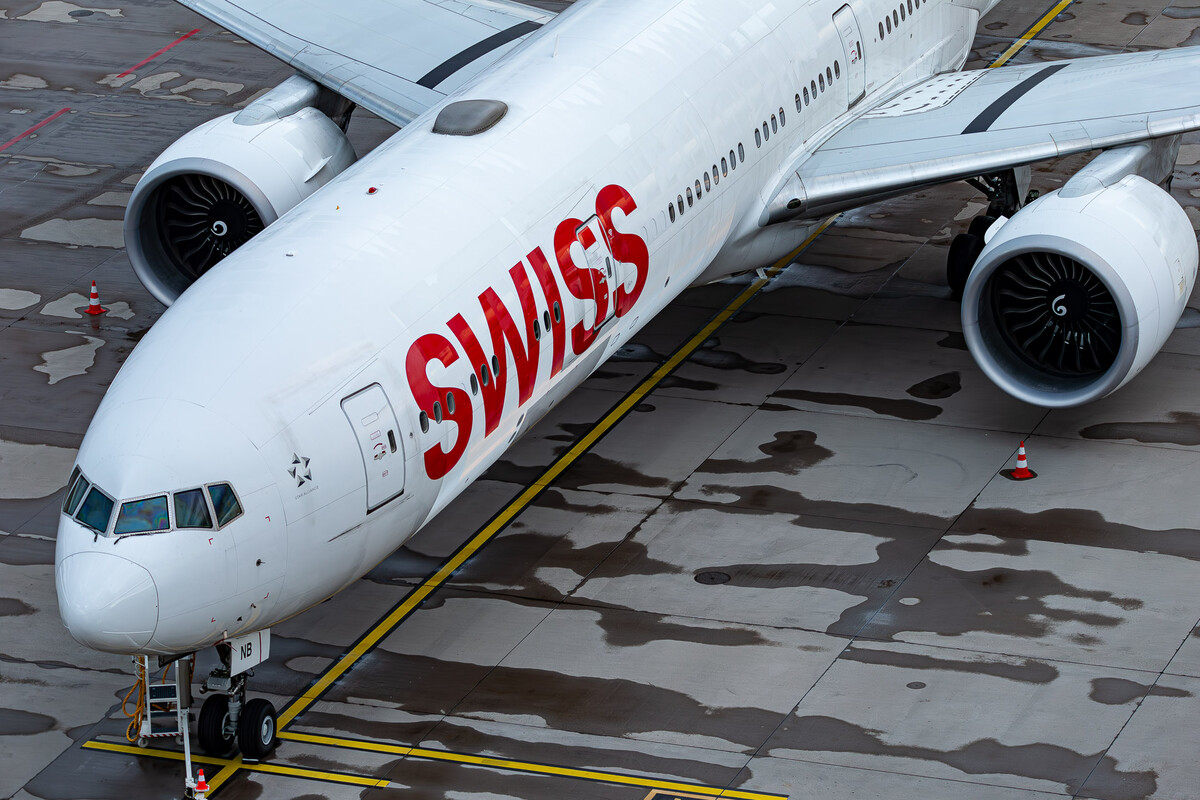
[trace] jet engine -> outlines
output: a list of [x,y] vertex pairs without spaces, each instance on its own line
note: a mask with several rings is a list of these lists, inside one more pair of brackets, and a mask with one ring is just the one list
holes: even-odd
[[123,226],[128,256],[139,279],[156,298],[168,305],[205,272],[353,163],[356,154],[340,126],[315,107],[321,89],[297,75],[242,110],[210,121],[183,135],[154,161],[135,187],[129,202]]
[[[1048,194],[987,230],[987,242],[964,288],[962,318],[967,345],[983,371],[1004,390],[1021,400],[1044,407],[1072,407],[1112,393],[1138,374],[1161,348],[1181,316],[1195,281],[1198,258],[1196,236],[1186,214],[1167,192],[1137,174],[1104,175],[1106,153],[1057,191]],[[1113,154],[1109,166],[1128,156]]]

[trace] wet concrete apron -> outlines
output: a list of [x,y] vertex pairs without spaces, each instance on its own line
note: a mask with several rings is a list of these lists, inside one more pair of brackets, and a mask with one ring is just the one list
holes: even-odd
[[[1048,413],[1014,402],[985,380],[963,347],[956,309],[942,281],[948,241],[981,209],[980,196],[958,184],[846,214],[448,581],[292,723],[271,764],[364,779],[354,783],[245,771],[221,787],[220,797],[359,797],[401,791],[419,798],[646,798],[656,780],[802,798],[1196,798],[1200,775],[1195,749],[1200,691],[1200,494],[1193,489],[1200,443],[1200,310],[1190,312],[1157,360],[1122,393],[1082,409]],[[182,772],[177,762],[82,749],[84,741],[121,738],[120,698],[132,680],[127,660],[83,650],[60,627],[53,591],[53,540],[64,480],[91,413],[128,352],[162,310],[133,278],[119,239],[124,202],[141,169],[173,138],[280,82],[290,70],[176,6],[148,1],[86,5],[18,0],[0,14],[0,144],[69,109],[0,152],[0,586],[0,798],[177,796]],[[687,291],[440,517],[355,586],[275,630],[272,659],[256,671],[251,691],[284,707],[622,397],[746,286],[739,281]],[[1069,6],[1015,63],[1194,43],[1200,9],[1122,4]],[[1047,10],[1047,2],[1006,0],[981,25],[971,66],[991,62]],[[1173,190],[1196,222],[1200,137],[1187,140]],[[999,479],[1023,437],[1039,479],[1022,484]],[[387,126],[361,114],[350,129],[361,153],[388,135]],[[1035,170],[1036,188],[1055,189],[1086,157]],[[80,313],[93,279],[111,313],[94,321]],[[197,27],[199,32],[126,77],[119,73]]]

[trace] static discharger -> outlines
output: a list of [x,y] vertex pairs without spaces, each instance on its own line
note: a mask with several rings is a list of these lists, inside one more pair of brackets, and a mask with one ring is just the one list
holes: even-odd
[[1025,445],[1021,440],[1018,451],[1016,467],[1012,470],[1004,472],[1005,476],[1012,480],[1021,481],[1036,478],[1038,475],[1029,469],[1026,454]]
[[85,313],[92,315],[98,315],[107,312],[109,309],[102,308],[99,300],[96,282],[92,281],[88,308]]

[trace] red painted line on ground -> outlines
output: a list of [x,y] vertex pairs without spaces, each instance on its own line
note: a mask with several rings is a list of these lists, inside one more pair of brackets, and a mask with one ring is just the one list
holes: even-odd
[[43,127],[57,118],[71,110],[69,107],[65,107],[15,137],[0,145],[0,151],[4,150]]
[[155,52],[148,57],[116,76],[118,79],[126,76],[164,53],[168,50],[194,35],[200,31],[200,29],[194,29]]

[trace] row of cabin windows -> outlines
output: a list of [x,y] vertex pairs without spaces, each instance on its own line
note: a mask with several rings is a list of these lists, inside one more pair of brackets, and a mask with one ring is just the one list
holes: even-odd
[[678,195],[675,203],[668,203],[668,216],[672,223],[684,214],[686,208],[691,208],[695,202],[700,200],[705,192],[710,192],[714,186],[718,185],[721,179],[728,176],[731,170],[736,170],[739,163],[745,163],[745,152],[743,144],[738,143],[736,150],[730,149],[728,157],[722,156],[719,165],[715,162],[709,170],[704,172],[702,177],[695,180],[694,187],[688,187],[683,194]]
[[[428,433],[430,426],[430,417],[436,423],[440,423],[444,420],[443,407],[446,415],[453,416],[457,410],[453,393],[448,391],[443,399],[434,402],[431,411],[420,410],[419,422],[422,433]],[[500,372],[499,358],[494,354],[489,363],[479,364],[478,374],[473,370],[469,379],[471,395],[478,395],[481,386],[487,387],[494,378],[499,380]],[[563,312],[559,301],[555,301],[550,309],[543,312],[541,324],[536,317],[533,321],[533,332],[536,340],[541,340],[543,327],[548,334],[552,326],[551,314],[553,314],[553,324],[561,324],[563,320]]]
[[840,61],[834,60],[832,68],[827,66],[823,73],[818,73],[817,79],[811,80],[809,86],[803,87],[802,92],[796,94],[795,103],[798,111],[804,106],[815,100],[818,94],[824,92],[827,85],[831,88],[834,81],[841,78]]
[[782,106],[776,114],[771,114],[769,122],[769,127],[767,121],[762,122],[761,132],[756,128],[754,132],[756,147],[761,148],[763,142],[769,140],[771,133],[777,133],[780,127],[786,126],[786,114]]
[[921,0],[906,0],[906,2],[900,4],[897,8],[892,10],[890,16],[886,16],[878,24],[878,32],[880,40],[893,31],[893,28],[898,29],[901,22],[920,8]]

